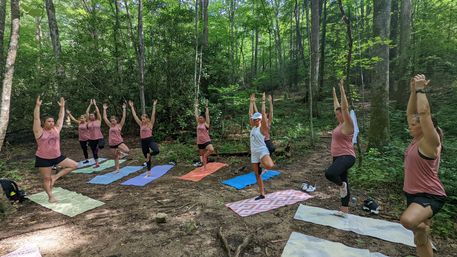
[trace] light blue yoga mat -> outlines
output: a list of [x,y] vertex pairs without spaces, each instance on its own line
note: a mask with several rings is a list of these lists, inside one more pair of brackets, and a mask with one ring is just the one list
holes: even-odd
[[[78,164],[77,169],[95,165],[95,161],[92,157],[91,159],[89,159],[87,163],[82,163],[86,160],[79,161]],[[99,163],[100,163],[108,159],[104,158],[100,158],[98,159]]]
[[142,186],[144,186],[149,183],[159,178],[164,175],[175,166],[171,165],[157,165],[159,166],[154,166],[151,170],[151,175],[148,177],[146,177],[147,172],[143,173],[140,175],[136,177],[130,179],[122,183],[121,185]]
[[106,185],[116,181],[122,178],[140,170],[144,168],[144,166],[125,166],[118,171],[120,172],[111,172],[103,175],[99,175],[90,180],[88,183],[95,184],[101,184]]
[[[250,172],[250,173],[243,175],[238,176],[234,178],[227,180],[221,182],[226,185],[231,186],[239,190],[251,185],[256,184],[256,177],[254,173],[255,172]],[[281,174],[279,171],[272,170],[268,170],[263,174],[261,176],[264,181]]]

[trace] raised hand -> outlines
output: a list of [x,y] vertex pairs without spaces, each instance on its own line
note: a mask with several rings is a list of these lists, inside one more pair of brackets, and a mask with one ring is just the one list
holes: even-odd
[[265,102],[266,98],[266,96],[265,92],[263,92],[262,97],[262,102]]
[[96,105],[96,100],[94,99],[92,99],[93,103],[93,105]]
[[205,107],[208,108],[208,102],[209,102],[207,98],[205,101]]
[[250,100],[251,102],[255,102],[255,93],[252,93],[250,96]]
[[40,95],[38,95],[36,101],[36,106],[41,106],[42,102],[41,98],[40,100]]
[[269,102],[272,102],[272,96],[270,95],[268,95],[268,98]]
[[153,100],[153,106],[156,106],[157,102],[157,99]]
[[69,116],[71,114],[70,110],[66,110],[66,112]]
[[423,89],[429,85],[430,80],[426,80],[426,79],[425,75],[421,74],[418,74],[413,78],[414,82],[415,90],[419,90]]
[[340,89],[344,89],[344,79],[340,79],[340,80],[338,84]]
[[103,109],[105,110],[108,109],[108,106],[105,102],[103,105]]
[[65,106],[65,102],[64,97],[61,97],[59,103],[58,101],[58,105],[61,107],[64,107]]
[[133,107],[133,101],[129,100],[128,103],[131,108]]
[[126,105],[125,101],[122,105],[122,108],[125,109],[126,109]]

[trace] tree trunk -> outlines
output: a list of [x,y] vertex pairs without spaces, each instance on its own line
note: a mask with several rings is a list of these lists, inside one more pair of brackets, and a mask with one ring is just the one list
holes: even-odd
[[319,89],[322,90],[324,84],[324,80],[325,60],[325,55],[326,39],[326,35],[327,15],[327,0],[323,0],[323,9],[322,26],[321,45],[321,52],[319,74]]
[[203,4],[202,8],[203,14],[203,35],[203,46],[206,48],[208,44],[208,10],[209,0],[202,0],[202,4]]
[[[373,56],[377,56],[382,59],[374,66],[372,89],[372,95],[370,115],[370,126],[368,134],[369,147],[381,149],[389,143],[389,77],[389,46],[385,43],[380,43],[373,48]],[[373,32],[375,37],[379,37],[384,42],[385,42],[389,39],[390,25],[390,0],[379,0],[374,2],[374,13]]]
[[48,20],[49,30],[51,38],[53,49],[54,54],[56,62],[56,73],[58,78],[60,79],[63,75],[63,68],[60,63],[61,47],[59,38],[59,34],[57,22],[56,18],[54,5],[52,0],[47,0],[45,1]]
[[195,99],[198,100],[199,94],[199,81],[198,77],[199,63],[199,34],[198,25],[199,21],[198,12],[198,0],[196,0],[195,3],[195,53],[194,72],[194,77],[195,95]]
[[139,40],[138,51],[138,55],[139,77],[139,82],[140,98],[142,114],[145,114],[145,103],[144,84],[145,68],[144,70],[145,60],[145,50],[144,43],[143,22],[143,0],[139,0],[138,3],[138,36]]
[[12,86],[17,49],[19,45],[19,39],[20,17],[19,0],[11,0],[11,29],[10,42],[5,68],[5,75],[4,75],[1,99],[0,114],[0,151],[1,151],[4,141],[6,134],[8,124],[9,120],[9,116],[11,97]]
[[350,19],[346,14],[343,7],[342,0],[338,0],[338,4],[342,17],[342,18],[346,25],[346,33],[348,48],[347,58],[346,69],[346,79],[347,91],[345,92],[348,92],[347,95],[350,106],[352,103],[352,98],[350,89],[349,85],[350,81],[350,74],[352,58],[353,45],[353,41],[351,25]]
[[311,79],[311,83],[312,89],[313,101],[313,114],[318,116],[317,100],[315,101],[318,97],[317,93],[319,90],[318,86],[319,66],[320,61],[319,46],[320,19],[319,10],[319,0],[311,0]]
[[259,36],[259,30],[257,26],[255,29],[255,37],[254,54],[254,63],[253,74],[253,78],[255,78],[257,74],[258,68],[258,54]]
[[3,46],[4,38],[5,23],[6,17],[6,0],[0,0],[0,74],[3,74],[4,62],[4,44]]
[[236,38],[235,37],[235,32],[234,28],[235,24],[235,12],[236,0],[230,0],[230,9],[229,13],[230,29],[230,54],[231,70],[231,74],[230,83],[235,83],[235,50],[236,52],[235,42]]
[[120,61],[119,46],[119,41],[118,43],[120,26],[119,13],[119,0],[114,0],[114,8],[115,12],[114,13],[115,17],[115,21],[113,37],[114,43],[114,55],[116,63],[116,79],[118,84],[122,84],[122,74]]
[[412,0],[403,0],[401,3],[400,31],[399,51],[398,66],[398,79],[394,88],[395,94],[397,97],[397,108],[405,109],[407,101],[407,90],[404,89],[408,87],[408,82],[410,75],[408,71],[409,64],[410,58],[410,50],[411,33],[412,11]]
[[279,67],[280,79],[281,87],[284,86],[284,80],[285,82],[284,73],[284,62],[281,38],[279,23],[280,23],[279,18],[279,4],[278,0],[275,0],[274,3],[275,7],[274,8],[275,15],[274,24],[275,47],[277,51],[277,56]]
[[398,51],[398,33],[399,11],[399,0],[391,0],[391,17],[390,40],[394,46],[389,50],[389,58],[391,62],[390,67],[390,76],[389,87],[390,97],[393,98],[395,93],[396,82],[398,79],[398,63],[396,59]]
[[129,2],[129,0],[127,0],[123,3],[125,3],[125,7],[128,20],[128,33],[131,40],[131,44],[134,49],[136,57],[137,57],[138,60],[138,48],[134,34],[132,20],[130,13]]

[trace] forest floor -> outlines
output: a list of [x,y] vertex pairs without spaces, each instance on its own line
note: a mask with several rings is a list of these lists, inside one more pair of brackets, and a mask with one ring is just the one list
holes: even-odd
[[[240,256],[280,256],[292,231],[340,242],[348,246],[367,249],[380,252],[389,256],[402,256],[415,255],[415,248],[393,243],[373,238],[292,219],[299,204],[289,206],[243,218],[239,217],[224,204],[258,196],[258,187],[255,185],[241,191],[224,185],[220,181],[240,175],[237,171],[243,165],[249,165],[249,156],[223,159],[216,157],[216,161],[226,162],[230,165],[198,182],[184,181],[176,178],[193,170],[190,159],[188,164],[180,163],[166,175],[144,187],[126,187],[119,184],[126,179],[107,185],[91,185],[86,182],[98,174],[69,174],[57,182],[56,186],[80,193],[89,197],[105,202],[105,205],[71,218],[45,208],[32,202],[27,202],[18,206],[16,213],[8,217],[0,223],[0,255],[6,254],[27,243],[32,243],[38,245],[43,256],[155,256],[160,257],[201,256],[199,257],[227,256],[217,235],[220,226],[233,251],[247,235],[252,235],[252,240]],[[317,184],[318,188],[313,198],[301,203],[336,210],[339,206],[338,189],[325,179],[324,171],[332,161],[329,152],[330,138],[322,138],[317,146],[308,154],[278,163],[277,168],[282,172],[280,176],[265,182],[267,193],[285,189],[298,189],[302,181],[310,181]],[[42,191],[39,174],[33,168],[33,146],[29,145],[15,149],[14,154],[6,157],[17,162],[23,162],[28,169],[20,171],[22,178],[20,185],[30,194]],[[434,242],[439,250],[436,256],[454,256],[457,249],[457,240],[434,238]],[[388,187],[385,192],[379,191],[376,199],[385,207],[383,215],[374,217],[398,222],[398,216],[389,212]],[[74,140],[65,140],[62,144],[62,150],[69,158],[80,159],[81,153],[78,142]],[[352,213],[363,216],[370,216],[360,209],[365,194],[354,188],[352,194],[359,199],[357,207],[350,209]],[[168,214],[167,222],[159,225],[155,221],[155,215],[160,212]],[[126,165],[142,165],[136,160],[127,160]],[[133,148],[131,155],[141,155],[140,148]],[[128,142],[132,148],[138,145],[137,139]],[[103,149],[102,155],[109,156],[108,151]],[[139,175],[135,173],[127,178]]]

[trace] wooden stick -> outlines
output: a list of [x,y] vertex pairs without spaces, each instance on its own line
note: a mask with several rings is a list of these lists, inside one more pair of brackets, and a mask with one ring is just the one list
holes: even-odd
[[218,235],[221,240],[226,251],[227,251],[228,257],[232,257],[231,254],[230,248],[228,244],[227,240],[222,233],[222,227],[220,227],[218,233]]
[[240,254],[243,249],[244,248],[248,245],[251,239],[251,235],[249,235],[245,237],[241,245],[238,246],[236,250],[235,255],[234,257],[239,257]]

